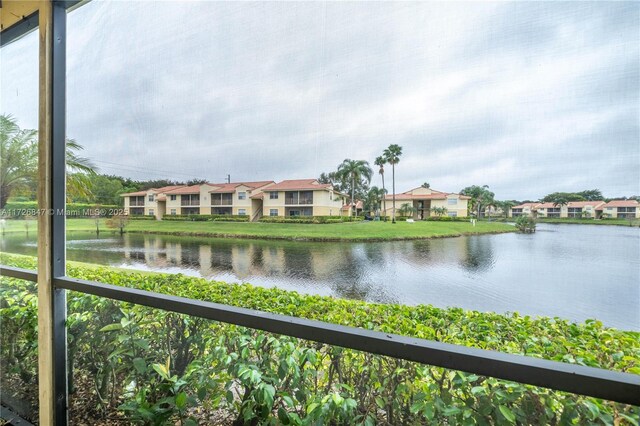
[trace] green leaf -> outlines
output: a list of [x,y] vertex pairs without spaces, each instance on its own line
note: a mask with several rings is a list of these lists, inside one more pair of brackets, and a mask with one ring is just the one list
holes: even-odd
[[123,329],[120,323],[116,323],[105,326],[99,330],[102,332],[119,330]]
[[176,396],[175,403],[177,408],[181,410],[185,408],[187,400],[187,396],[185,392],[181,392]]
[[380,409],[384,409],[385,407],[385,403],[384,399],[380,397],[376,397],[375,400],[376,404]]
[[515,415],[512,411],[512,410],[507,407],[503,405],[499,405],[499,410],[504,417],[511,423],[515,423]]
[[168,380],[170,379],[168,370],[167,369],[165,365],[159,364],[153,364],[152,367],[163,379]]
[[134,367],[138,373],[142,374],[146,372],[147,371],[147,367],[146,362],[143,358],[134,358],[133,363]]

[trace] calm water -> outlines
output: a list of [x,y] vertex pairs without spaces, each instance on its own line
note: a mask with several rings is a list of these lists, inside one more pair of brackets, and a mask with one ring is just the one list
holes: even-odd
[[[640,331],[640,229],[627,227],[541,224],[534,235],[509,234],[417,241],[380,243],[314,243],[193,238],[133,234],[122,236],[73,233],[68,236],[68,259],[135,269],[180,273],[231,282],[248,282],[255,285],[296,290],[302,292],[388,303],[418,304],[425,303],[441,307],[454,306],[482,311],[508,312],[517,311],[523,314],[555,316],[577,321],[595,317],[610,326]],[[35,236],[6,234],[2,240],[2,251],[35,255]]]

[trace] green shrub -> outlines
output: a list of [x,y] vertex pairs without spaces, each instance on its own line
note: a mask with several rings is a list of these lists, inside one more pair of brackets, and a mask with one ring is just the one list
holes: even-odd
[[239,222],[249,222],[249,215],[221,215],[193,214],[191,215],[164,215],[162,220],[171,221],[216,221]]
[[130,220],[141,221],[147,221],[156,220],[156,217],[152,215],[128,215],[128,217]]
[[[239,424],[524,424],[633,424],[638,408],[561,392],[379,356],[124,303],[73,292],[68,293],[69,318],[68,323],[70,361],[78,386],[82,383],[81,398],[72,398],[72,413],[96,406],[97,417],[124,415],[131,424],[209,424],[211,416],[225,412]],[[106,268],[68,265],[69,276],[254,309],[464,345],[640,374],[640,333],[605,328],[599,321],[590,320],[580,325],[556,318],[534,318],[515,314],[503,315],[428,306],[387,305],[309,295],[277,289],[214,282],[180,275],[130,273]],[[0,316],[3,326],[0,344],[1,363],[22,362],[20,368],[3,369],[3,374],[16,378],[21,370],[34,377],[36,365],[35,333],[37,324],[35,302],[23,295],[35,293],[35,284],[3,277],[0,289]],[[0,263],[30,269],[36,267],[34,258],[1,254]],[[11,353],[16,336],[25,346],[19,357]]]

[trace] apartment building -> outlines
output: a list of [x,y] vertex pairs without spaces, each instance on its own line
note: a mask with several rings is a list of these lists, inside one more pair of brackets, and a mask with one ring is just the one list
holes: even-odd
[[[435,190],[430,188],[418,187],[402,193],[395,195],[396,216],[398,216],[402,205],[408,203],[413,207],[413,216],[414,220],[420,220],[432,216],[437,216],[433,211],[437,208],[445,208],[447,216],[455,217],[457,216],[464,217],[468,216],[468,201],[470,197],[454,193],[448,193]],[[393,195],[388,193],[385,197],[386,205],[386,215],[391,217],[393,210],[392,202],[393,200]]]
[[182,187],[184,186],[168,186],[129,193],[121,194],[124,199],[124,210],[131,215],[150,215],[160,219],[165,213],[165,193]]
[[601,213],[602,217],[626,219],[640,218],[640,206],[637,200],[613,200],[601,206],[602,211]]
[[346,195],[334,190],[331,184],[321,184],[315,179],[298,179],[294,180],[284,180],[273,185],[267,186],[260,194],[252,195],[252,199],[261,201],[264,216],[340,216],[342,207],[346,204]]
[[145,191],[121,194],[124,199],[124,208],[127,213],[133,215],[150,215],[160,219],[165,215],[213,214],[218,215],[248,215],[253,222],[264,215],[275,216],[305,216],[340,215],[346,200],[346,195],[333,190],[331,184],[321,184],[315,179],[299,179],[297,180],[285,180],[278,183],[271,181],[241,182],[225,183],[208,183],[190,186],[184,185],[150,189]]
[[606,203],[600,200],[594,201],[573,201],[563,205],[556,205],[552,203],[526,203],[518,206],[514,206],[510,211],[509,217],[515,217],[523,215],[544,218],[591,218],[598,219],[602,217],[638,217],[638,202],[634,200],[619,200]]

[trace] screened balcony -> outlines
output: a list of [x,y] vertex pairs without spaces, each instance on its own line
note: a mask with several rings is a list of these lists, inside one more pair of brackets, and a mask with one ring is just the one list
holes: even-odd
[[[633,334],[591,322],[579,325],[562,320],[421,305],[356,301],[362,291],[378,298],[378,267],[389,260],[373,242],[339,242],[334,249],[294,238],[277,246],[266,240],[234,245],[219,237],[223,229],[254,224],[206,224],[206,232],[196,238],[213,241],[199,246],[179,234],[131,248],[112,247],[113,240],[140,241],[145,220],[110,217],[96,233],[81,239],[69,238],[76,230],[63,214],[37,216],[37,254],[0,253],[0,354],[0,417],[15,425],[126,424],[495,424],[630,422],[637,417],[640,392]],[[375,126],[388,122],[405,126],[415,135],[410,118],[422,123],[421,100],[410,87],[395,103],[373,101],[384,108],[365,112],[338,133],[340,150],[323,141],[342,114],[328,115],[340,102],[314,104],[334,92],[343,96],[364,84],[364,98],[377,96],[381,81],[413,82],[390,73],[368,82],[357,78],[331,92],[324,85],[365,67],[352,65],[346,41],[361,38],[359,33],[337,35],[338,26],[374,26],[374,38],[363,37],[367,46],[388,46],[390,52],[366,56],[382,68],[398,45],[379,38],[407,29],[415,49],[400,54],[408,63],[392,63],[396,72],[440,50],[421,51],[431,38],[416,38],[429,15],[416,4],[372,4],[345,14],[344,4],[317,3],[245,5],[240,3],[52,2],[6,2],[2,2],[2,69],[37,76],[24,91],[11,90],[10,106],[28,96],[38,130],[37,206],[44,211],[64,211],[68,196],[66,177],[67,139],[77,134],[110,137],[113,144],[95,143],[90,154],[103,173],[147,173],[149,182],[172,175],[175,181],[207,179],[219,181],[242,164],[247,177],[275,157],[263,158],[302,139],[311,163],[338,150],[339,161],[346,156],[345,137],[373,131],[396,136]],[[344,272],[343,294],[302,294],[269,285],[278,271],[315,289],[338,264]],[[311,124],[303,132],[297,119],[274,124],[272,139],[261,144],[242,145],[258,136],[255,125],[270,121],[271,102],[283,102],[286,115],[301,111]],[[436,241],[385,242],[408,255],[393,284],[421,258],[431,263],[441,254]],[[494,261],[477,256],[477,249],[492,242],[461,237],[444,242],[467,251],[461,267],[470,275]],[[286,192],[287,212],[311,212],[313,191]],[[279,84],[261,79],[269,69],[285,75],[308,61],[316,67],[307,75]],[[107,156],[118,144],[139,155],[135,164]],[[311,42],[312,49],[297,49],[280,38],[295,30],[295,40]],[[197,153],[186,168],[176,170],[183,151],[193,144]],[[110,262],[94,265],[87,246],[100,247]],[[161,140],[170,141],[170,153],[148,165]],[[180,211],[198,211],[199,197],[187,196]],[[397,12],[417,17],[412,26],[396,25]],[[111,101],[120,113],[96,120]],[[352,285],[361,276],[372,277],[365,291]],[[249,121],[219,121],[220,113],[233,108],[233,118]],[[365,270],[353,267],[363,257],[378,265]],[[198,50],[184,44],[199,34],[205,34]],[[137,68],[153,59],[154,73],[144,74]],[[455,93],[461,74],[442,85]],[[202,56],[228,47],[216,62]],[[143,269],[151,263],[163,264],[163,274]],[[370,227],[373,223],[337,223],[337,227]],[[171,121],[148,118],[169,109]],[[271,55],[270,45],[288,48],[282,55]],[[151,223],[185,229],[192,223]],[[82,262],[67,262],[68,254],[80,252]],[[425,274],[425,288],[441,278]],[[592,336],[606,336],[606,343],[591,344]],[[205,101],[195,104],[191,95],[205,93]],[[230,132],[239,132],[223,143],[217,138]],[[474,295],[479,300],[491,291],[480,288]],[[217,101],[224,95],[234,95],[236,102]],[[283,129],[291,129],[291,139],[280,139]],[[321,142],[315,151],[305,146],[313,140]],[[318,227],[316,233],[331,225],[286,224]],[[472,31],[446,27],[444,33]],[[264,228],[278,229],[282,224],[264,223]],[[237,157],[235,165],[216,160]],[[257,280],[263,287],[238,283]],[[264,109],[252,114],[246,104]],[[129,263],[122,269],[120,251]],[[196,256],[202,270],[192,269]],[[288,86],[296,96],[281,93]],[[181,267],[190,274],[174,274]]]

